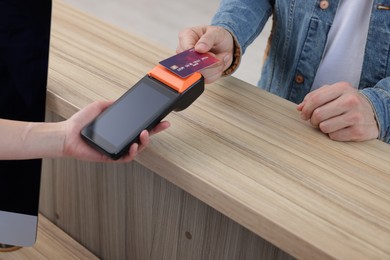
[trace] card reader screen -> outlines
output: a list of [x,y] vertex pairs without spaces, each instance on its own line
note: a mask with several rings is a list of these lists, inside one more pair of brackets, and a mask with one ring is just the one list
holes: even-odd
[[179,94],[168,87],[149,79],[147,80],[142,80],[125,94],[95,120],[88,132],[91,134],[92,139],[96,139],[95,141],[103,139],[111,145],[113,150],[121,147],[121,146],[137,137],[142,130],[156,118],[159,114],[173,103],[179,95]]

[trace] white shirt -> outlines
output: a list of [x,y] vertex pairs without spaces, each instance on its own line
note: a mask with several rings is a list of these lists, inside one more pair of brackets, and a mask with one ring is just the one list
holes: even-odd
[[326,84],[332,84],[341,81],[347,81],[357,88],[359,83],[363,62],[365,48],[373,0],[341,0],[332,25],[329,32],[327,41],[322,60],[317,71],[311,90],[314,90]]

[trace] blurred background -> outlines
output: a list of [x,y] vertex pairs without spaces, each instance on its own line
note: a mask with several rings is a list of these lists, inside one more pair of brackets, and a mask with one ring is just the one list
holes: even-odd
[[[179,31],[187,27],[209,24],[213,15],[216,11],[219,5],[219,1],[215,0],[198,0],[194,1],[184,0],[112,0],[62,0],[65,2],[108,23],[115,25],[132,33],[147,39],[152,42],[172,50],[176,50]],[[270,29],[270,23],[268,23],[262,33],[247,50],[239,68],[233,75],[235,77],[254,85],[256,85],[259,79],[263,55]]]

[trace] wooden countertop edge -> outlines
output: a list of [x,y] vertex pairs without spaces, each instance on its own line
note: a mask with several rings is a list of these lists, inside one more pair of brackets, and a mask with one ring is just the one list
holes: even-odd
[[[279,226],[270,219],[260,218],[258,214],[235,198],[226,196],[226,193],[217,189],[209,183],[186,171],[164,158],[157,152],[148,148],[134,160],[171,182],[177,186],[235,221],[241,225],[292,255],[299,258],[303,258],[322,259],[332,258],[331,254],[327,253]],[[71,102],[64,99],[48,89],[47,94],[47,108],[51,111],[65,118],[68,118],[80,109]],[[240,216],[243,211],[252,216],[245,223]],[[281,240],[276,237],[282,234],[286,239],[282,239],[287,243],[281,243]],[[230,210],[233,203],[237,209],[236,213]],[[202,189],[194,188],[195,187],[202,187]],[[225,200],[225,204],[220,202]],[[229,205],[227,208],[223,205]]]
[[[175,164],[165,159],[160,153],[153,150],[153,149],[147,149],[137,157],[137,161],[154,172],[218,211],[227,216],[249,230],[275,245],[291,255],[300,259],[327,259],[334,258],[330,252],[325,252],[319,248],[300,238],[276,223],[271,219],[261,216],[247,205],[244,204],[236,198],[219,189],[208,182],[194,175]],[[242,217],[244,213],[246,217],[244,221]],[[235,211],[231,210],[233,208],[237,209]],[[280,239],[281,234],[284,239]]]

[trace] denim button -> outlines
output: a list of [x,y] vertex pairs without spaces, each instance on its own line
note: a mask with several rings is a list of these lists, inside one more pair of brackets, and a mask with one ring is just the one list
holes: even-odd
[[295,82],[298,84],[302,84],[304,81],[304,76],[300,74],[297,74],[295,77]]
[[321,0],[319,5],[321,9],[325,10],[326,9],[329,7],[329,2],[326,0]]

